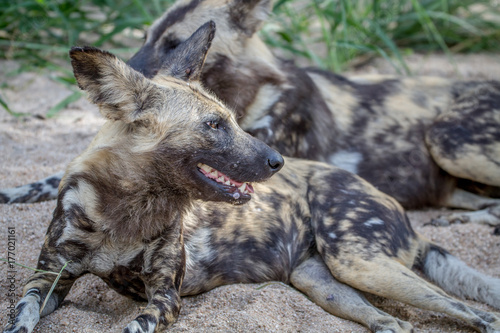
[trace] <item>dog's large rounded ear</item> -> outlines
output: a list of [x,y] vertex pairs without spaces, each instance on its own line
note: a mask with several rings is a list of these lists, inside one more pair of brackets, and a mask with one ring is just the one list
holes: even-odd
[[73,47],[70,51],[71,64],[72,64],[75,77],[80,88],[88,93],[89,100],[100,107],[100,111],[106,118],[117,120],[122,120],[128,123],[135,121],[143,117],[146,111],[154,108],[154,104],[160,99],[154,97],[160,94],[159,87],[139,73],[131,68],[111,53],[92,47]]
[[234,0],[230,2],[229,13],[231,22],[245,33],[249,37],[259,30],[264,21],[268,18],[272,10],[271,0]]
[[158,75],[162,75],[171,76],[185,81],[200,80],[200,78],[205,60],[215,34],[216,29],[215,22],[209,21],[196,30],[187,40],[181,43],[173,50],[167,56]]

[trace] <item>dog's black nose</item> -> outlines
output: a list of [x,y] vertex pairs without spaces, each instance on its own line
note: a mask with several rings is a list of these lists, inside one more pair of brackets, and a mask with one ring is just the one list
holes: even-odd
[[274,153],[276,154],[272,154],[268,159],[268,164],[270,167],[272,172],[276,172],[280,170],[283,166],[284,164],[284,160],[282,156],[278,153]]

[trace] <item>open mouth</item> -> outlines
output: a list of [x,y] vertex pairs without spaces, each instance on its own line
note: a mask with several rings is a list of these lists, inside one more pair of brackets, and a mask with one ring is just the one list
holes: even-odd
[[206,177],[222,185],[228,192],[232,194],[233,198],[237,200],[244,195],[247,196],[251,193],[254,193],[254,190],[251,184],[247,182],[240,182],[233,180],[226,175],[219,171],[207,165],[202,163],[198,163],[197,167],[202,174]]

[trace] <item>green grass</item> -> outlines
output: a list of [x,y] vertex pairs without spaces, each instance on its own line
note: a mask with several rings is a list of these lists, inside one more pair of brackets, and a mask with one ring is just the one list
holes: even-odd
[[[408,74],[409,70],[402,55],[412,52],[444,52],[450,56],[457,52],[498,52],[500,48],[500,6],[491,1],[451,0],[315,0],[306,1],[279,0],[274,4],[275,19],[264,28],[263,35],[268,44],[281,49],[297,58],[303,58],[317,66],[339,72],[345,69],[351,62],[377,56],[387,58],[399,72]],[[310,45],[325,45],[319,53]]]
[[[173,0],[154,0],[150,1],[128,0],[5,0],[0,2],[0,58],[18,60],[22,64],[19,68],[6,74],[11,76],[23,71],[41,68],[49,70],[53,79],[62,83],[69,87],[73,92],[70,96],[60,101],[54,101],[54,105],[45,116],[50,118],[56,115],[71,103],[79,99],[83,95],[76,87],[72,73],[68,69],[69,63],[67,54],[70,47],[76,45],[92,45],[105,48],[126,57],[132,54],[141,44],[140,36],[129,37],[132,32],[139,32],[149,25],[170,6]],[[6,100],[0,96],[0,107],[14,116],[25,116],[25,114],[10,109]]]
[[[444,52],[450,56],[457,52],[500,51],[500,6],[493,5],[493,1],[447,0],[275,0],[272,16],[260,34],[268,44],[286,56],[301,59],[310,64],[339,72],[346,69],[350,64],[363,62],[374,57],[384,57],[401,73],[410,73],[403,55],[413,52]],[[47,69],[54,73],[53,78],[74,88],[74,80],[68,69],[67,51],[73,45],[92,45],[105,48],[126,58],[132,54],[141,43],[140,33],[167,9],[175,0],[154,0],[150,1],[132,0],[0,0],[0,58],[20,60],[21,67],[9,75],[39,67]],[[81,95],[73,88],[73,95],[62,101],[56,101],[48,116],[53,116]],[[9,109],[7,101],[0,97],[0,106],[16,117],[23,114]]]
[[0,2],[0,58],[21,59],[31,65],[45,67],[48,62],[52,62],[53,57],[65,56],[71,46],[85,44],[115,48],[114,52],[126,51],[130,49],[123,41],[123,33],[132,29],[142,29],[153,22],[174,0],[155,0],[151,1],[129,0],[10,0]]

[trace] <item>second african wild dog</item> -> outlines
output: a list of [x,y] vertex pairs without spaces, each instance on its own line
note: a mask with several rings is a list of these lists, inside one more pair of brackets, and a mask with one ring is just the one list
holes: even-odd
[[[266,179],[284,164],[276,153],[243,132],[237,125],[232,114],[199,86],[195,79],[214,29],[213,25],[207,23],[172,52],[152,82],[108,54],[94,49],[72,50],[75,75],[81,87],[88,91],[90,98],[110,120],[101,130],[88,149],[70,165],[61,184],[57,207],[39,261],[39,268],[57,271],[66,261],[72,260],[41,315],[47,315],[58,307],[76,278],[87,271],[98,275],[117,291],[136,299],[148,299],[149,303],[144,312],[126,328],[125,332],[150,332],[173,323],[179,309],[179,295],[197,294],[225,284],[277,280],[292,284],[328,312],[363,324],[375,332],[411,332],[411,324],[393,317],[370,304],[360,291],[394,299],[425,309],[439,311],[460,319],[482,332],[500,332],[500,319],[497,315],[476,309],[447,295],[442,289],[459,296],[473,298],[500,309],[500,280],[486,276],[472,269],[440,247],[427,241],[413,231],[402,208],[396,201],[357,176],[328,164],[288,158],[284,169],[264,183],[249,185],[244,182]],[[16,322],[7,332],[18,332],[25,326],[29,332],[39,319],[38,311],[53,278],[38,272],[28,282],[24,290],[25,296],[18,304]],[[418,269],[439,287],[419,277],[411,268]],[[164,76],[165,72],[189,81],[187,85],[177,79]],[[205,200],[247,204],[235,206]],[[191,198],[205,199],[189,206]],[[179,63],[180,58],[195,66]]]
[[[455,82],[438,78],[357,77],[351,79],[313,68],[300,69],[289,61],[284,61],[274,56],[256,34],[270,10],[271,0],[180,0],[149,28],[144,45],[128,63],[147,77],[153,77],[161,66],[163,59],[204,22],[213,19],[219,28],[202,75],[203,84],[234,110],[243,129],[265,142],[285,155],[327,162],[344,168],[361,176],[380,190],[394,197],[406,208],[419,208],[425,206],[444,206],[483,211],[470,214],[456,214],[447,220],[476,221],[500,225],[500,201],[475,195],[462,189],[458,185],[471,184],[476,188],[479,182],[500,196],[500,82]],[[60,174],[27,186],[0,192],[0,202],[32,202],[55,197]]]

